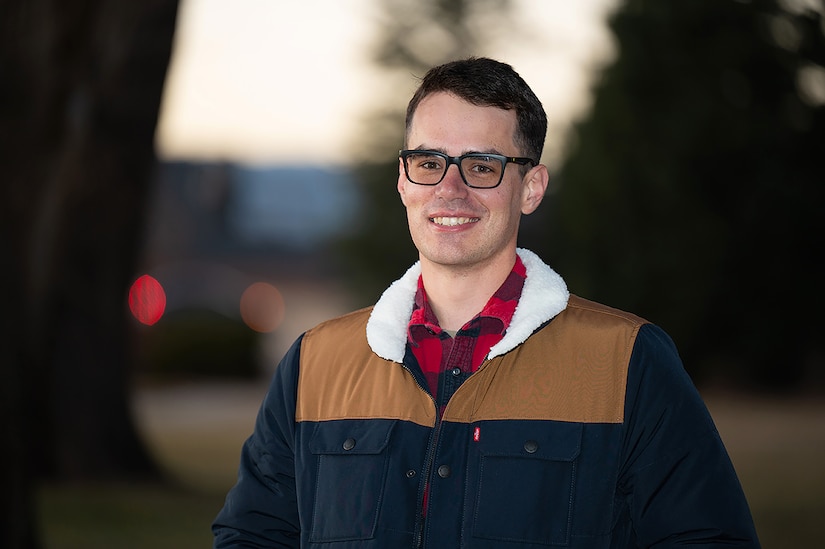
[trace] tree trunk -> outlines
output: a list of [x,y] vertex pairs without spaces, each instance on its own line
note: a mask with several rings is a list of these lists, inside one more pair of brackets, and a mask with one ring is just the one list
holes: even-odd
[[129,409],[128,320],[125,297],[135,269],[146,200],[155,163],[153,142],[162,89],[170,54],[177,9],[177,0],[86,1],[34,0],[1,0],[0,7],[2,30],[0,63],[0,168],[2,175],[2,254],[7,260],[1,279],[7,297],[0,346],[3,355],[0,432],[4,439],[0,469],[6,488],[0,515],[0,547],[35,547],[29,503],[31,478],[96,479],[153,474],[155,469],[137,434]]

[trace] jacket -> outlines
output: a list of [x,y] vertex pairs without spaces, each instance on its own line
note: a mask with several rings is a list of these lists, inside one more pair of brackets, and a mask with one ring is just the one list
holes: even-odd
[[513,548],[747,547],[759,547],[750,513],[734,470],[710,416],[686,372],[668,335],[636,316],[570,295],[562,278],[528,250],[518,250],[528,272],[520,302],[504,338],[493,347],[481,367],[458,388],[438,421],[435,403],[407,343],[407,327],[420,268],[417,264],[385,291],[375,306],[323,323],[301,335],[279,364],[260,410],[253,433],[242,449],[238,480],[213,525],[216,547],[395,548]]

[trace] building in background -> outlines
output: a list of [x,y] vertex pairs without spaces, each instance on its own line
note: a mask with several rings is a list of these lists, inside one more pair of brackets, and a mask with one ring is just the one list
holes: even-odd
[[[346,235],[360,215],[359,196],[350,172],[343,168],[308,166],[251,166],[217,162],[165,162],[158,165],[154,195],[149,207],[141,269],[158,280],[166,293],[165,321],[144,330],[147,369],[172,369],[178,374],[232,374],[232,364],[210,363],[225,351],[204,352],[207,347],[220,344],[216,339],[232,339],[230,346],[242,346],[255,339],[255,365],[239,365],[235,371],[244,378],[254,371],[268,372],[298,335],[321,320],[346,312],[353,307],[330,250],[336,239]],[[258,316],[279,320],[252,324],[242,312],[241,301],[246,293],[246,307],[256,306]],[[258,332],[254,338],[232,336],[237,330]],[[270,288],[268,295],[247,293],[251,287]]]

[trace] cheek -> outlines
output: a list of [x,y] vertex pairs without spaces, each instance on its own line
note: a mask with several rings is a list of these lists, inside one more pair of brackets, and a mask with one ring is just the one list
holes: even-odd
[[432,187],[421,186],[410,183],[404,179],[403,182],[399,182],[398,191],[403,205],[409,210],[423,207],[424,204],[432,200],[431,191],[432,193]]
[[514,193],[501,192],[495,197],[495,201],[487,204],[487,208],[492,212],[497,212],[502,216],[510,217],[515,212],[519,210],[521,204],[518,196]]

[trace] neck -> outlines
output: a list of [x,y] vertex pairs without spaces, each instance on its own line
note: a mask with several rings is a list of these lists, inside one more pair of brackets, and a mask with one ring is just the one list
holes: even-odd
[[440,265],[422,261],[422,276],[429,303],[438,319],[441,328],[450,331],[456,331],[480,312],[493,294],[498,290],[512,270],[515,259],[515,250],[511,257],[507,256],[489,265],[464,268],[448,265]]

